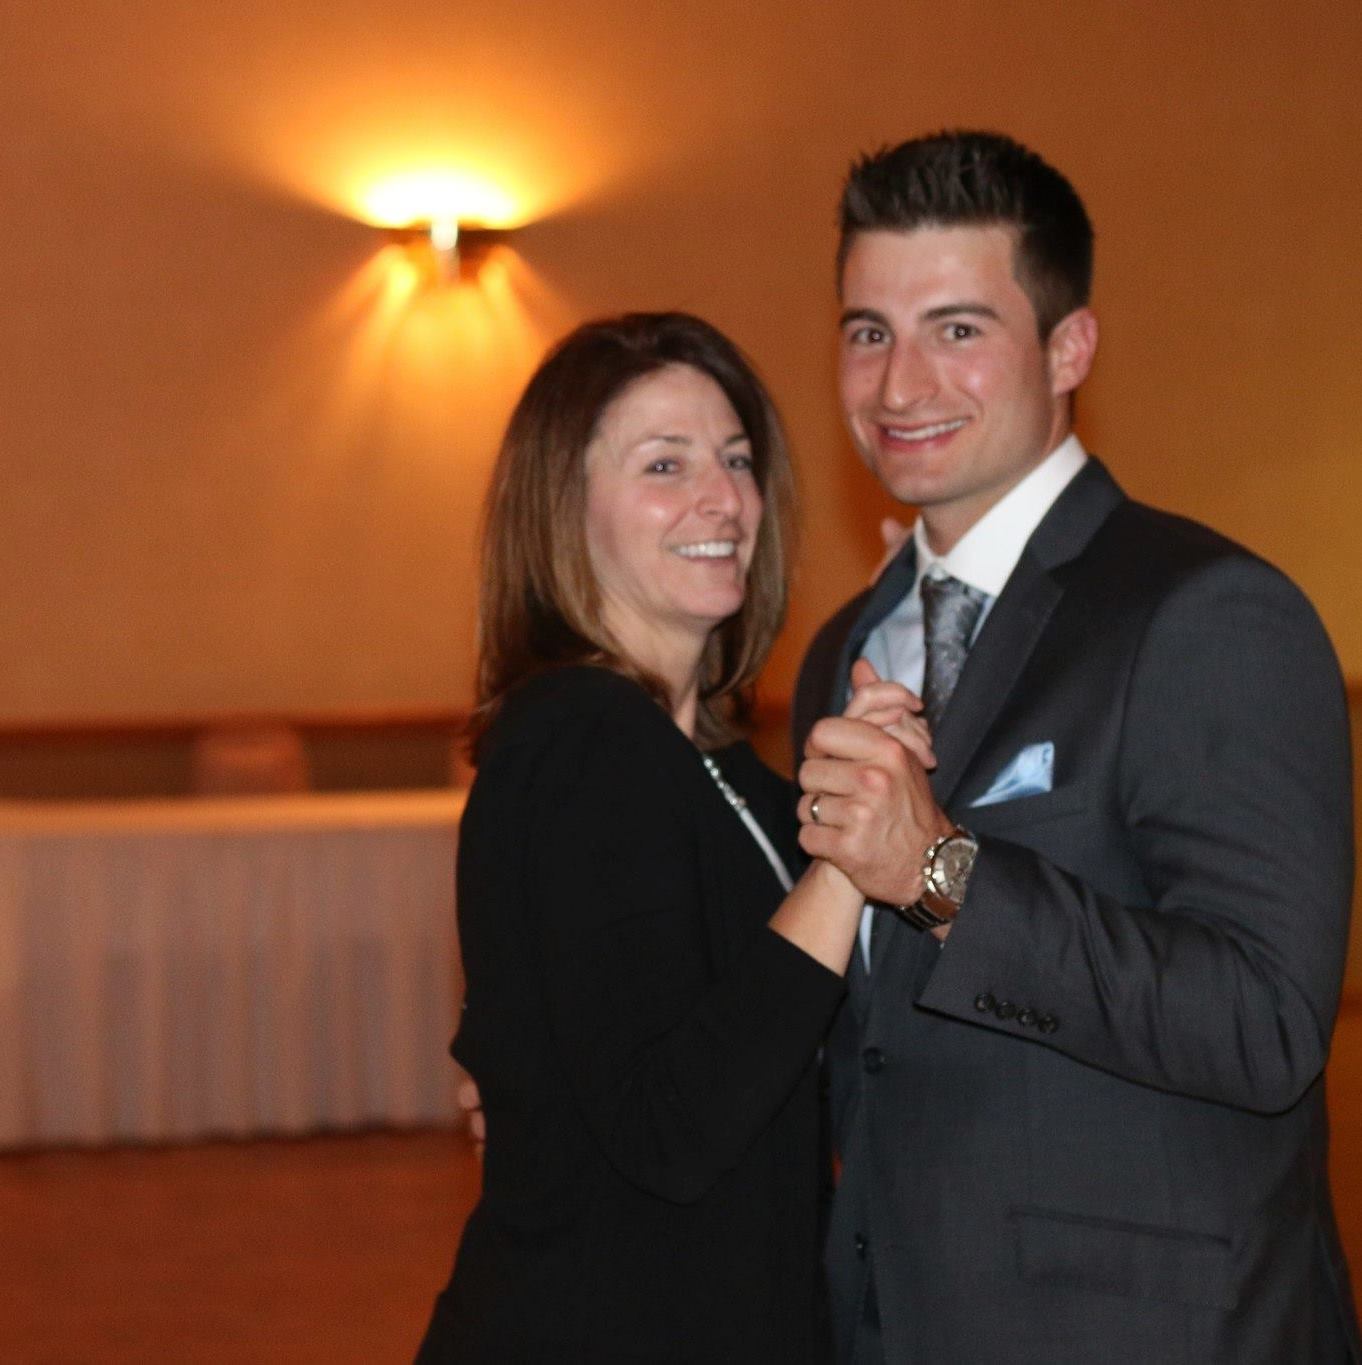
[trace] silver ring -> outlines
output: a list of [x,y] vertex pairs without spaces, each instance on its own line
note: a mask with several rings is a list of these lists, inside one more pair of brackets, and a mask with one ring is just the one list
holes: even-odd
[[811,820],[815,824],[821,824],[819,809],[822,793],[819,793],[814,795],[810,804],[809,811]]

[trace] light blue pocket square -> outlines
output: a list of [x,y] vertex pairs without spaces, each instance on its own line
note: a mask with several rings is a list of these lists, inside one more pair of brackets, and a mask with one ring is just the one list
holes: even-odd
[[1053,784],[1054,744],[1048,741],[1025,746],[1001,772],[987,791],[971,803],[971,809],[1050,792]]

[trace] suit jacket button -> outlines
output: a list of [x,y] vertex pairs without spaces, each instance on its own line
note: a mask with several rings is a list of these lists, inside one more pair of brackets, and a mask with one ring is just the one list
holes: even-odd
[[863,1064],[866,1072],[873,1075],[877,1074],[883,1070],[885,1063],[885,1055],[879,1048],[871,1046],[865,1049],[863,1053]]
[[1029,1007],[1024,1007],[1017,1012],[1017,1022],[1024,1027],[1035,1025],[1037,1017],[1035,1011]]
[[975,997],[974,1004],[974,1008],[978,1011],[984,1013],[991,1012],[996,1003],[993,996],[987,992],[983,992]]
[[1001,1001],[996,1004],[995,1013],[1000,1020],[1011,1020],[1017,1013],[1017,1007],[1012,1003],[1008,1001]]
[[866,1257],[868,1248],[868,1239],[864,1234],[857,1232],[854,1237],[853,1242],[856,1256],[863,1261]]
[[1045,1034],[1051,1034],[1057,1030],[1060,1025],[1060,1021],[1052,1015],[1044,1015],[1039,1019],[1038,1026],[1039,1030]]

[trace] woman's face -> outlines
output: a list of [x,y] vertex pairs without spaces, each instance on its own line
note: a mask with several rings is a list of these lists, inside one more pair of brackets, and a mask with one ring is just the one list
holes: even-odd
[[691,366],[674,364],[637,379],[604,410],[586,456],[586,545],[600,592],[605,625],[626,653],[641,664],[659,666],[676,657],[678,648],[701,647],[714,627],[740,609],[763,506],[753,468],[751,444],[726,395],[712,378]]

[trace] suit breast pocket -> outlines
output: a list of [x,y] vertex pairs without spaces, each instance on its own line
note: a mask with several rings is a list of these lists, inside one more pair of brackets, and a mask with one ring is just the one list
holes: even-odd
[[1231,1251],[1228,1239],[1208,1233],[1091,1218],[1031,1207],[1018,1207],[1009,1212],[1017,1237],[1018,1272],[1024,1281],[1185,1305],[1230,1310],[1238,1301],[1231,1274]]
[[976,807],[967,807],[962,816],[964,823],[975,832],[999,833],[1012,828],[1087,812],[1090,805],[1090,788],[1088,782],[1071,782],[1049,791]]

